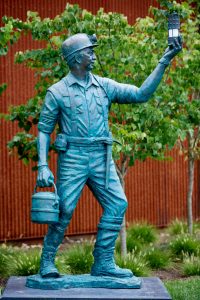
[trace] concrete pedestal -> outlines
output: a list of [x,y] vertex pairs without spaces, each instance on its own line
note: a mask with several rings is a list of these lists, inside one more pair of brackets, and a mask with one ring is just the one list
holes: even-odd
[[140,289],[117,289],[95,288],[71,288],[55,290],[49,290],[35,289],[29,288],[25,286],[27,278],[25,277],[11,277],[9,280],[2,296],[2,299],[25,299],[29,300],[40,299],[52,299],[56,300],[61,299],[88,299],[115,300],[113,299],[128,300],[170,300],[172,299],[169,295],[163,284],[159,278],[154,277],[140,278],[142,280],[142,284]]

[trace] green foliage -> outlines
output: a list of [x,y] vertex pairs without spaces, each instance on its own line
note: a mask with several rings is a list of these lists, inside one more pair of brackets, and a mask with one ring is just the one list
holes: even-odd
[[[135,253],[139,252],[142,248],[141,242],[135,239],[130,235],[128,234],[126,239],[127,251],[130,252],[134,251]],[[116,242],[115,251],[118,253],[120,253],[121,249],[121,242],[119,238]]]
[[21,276],[26,276],[38,273],[40,264],[40,255],[41,255],[40,251],[35,249],[23,250],[15,250],[9,251],[9,249],[5,249],[4,252],[4,258],[3,265],[1,265],[1,272],[3,277],[8,277],[12,275]]
[[0,85],[0,97],[2,95],[3,91],[7,88],[7,84],[5,83],[4,83]]
[[15,253],[15,249],[14,251],[13,247],[9,247],[4,244],[3,243],[0,247],[0,276],[4,278],[5,277],[7,276],[7,272],[9,271],[7,269],[8,255],[9,257]]
[[133,251],[132,253],[128,253],[126,257],[127,258],[124,258],[118,255],[116,257],[116,264],[122,268],[127,268],[131,270],[135,276],[146,276],[149,274],[150,270],[149,270],[147,262],[145,260],[144,256],[141,251],[137,253]]
[[91,267],[93,262],[93,258],[92,253],[93,245],[94,244],[85,242],[85,243],[79,245],[79,244],[73,246],[68,249],[62,253],[62,257],[63,261],[68,267],[71,274],[79,274],[90,273]]
[[196,256],[192,255],[191,256],[187,255],[185,255],[183,260],[183,264],[182,268],[183,272],[183,275],[188,276],[193,276],[197,275],[200,276],[200,256]]
[[155,248],[153,247],[145,251],[145,258],[148,263],[149,267],[153,269],[164,269],[170,265],[170,258],[169,253],[158,248]]
[[[40,110],[47,88],[66,75],[67,67],[60,54],[60,47],[65,38],[78,32],[85,32],[89,34],[96,33],[99,40],[99,46],[96,50],[97,56],[97,62],[94,72],[103,76],[107,76],[121,82],[133,84],[139,87],[156,65],[158,60],[166,46],[167,34],[167,27],[166,10],[177,10],[182,17],[182,32],[185,39],[185,46],[184,53],[177,58],[170,71],[167,84],[161,84],[152,101],[144,105],[113,105],[110,117],[110,122],[113,134],[122,144],[114,146],[114,157],[117,161],[120,157],[121,152],[124,159],[118,161],[118,170],[125,176],[124,170],[120,164],[123,160],[127,167],[134,164],[135,160],[144,160],[148,157],[164,159],[166,146],[171,150],[179,135],[181,142],[186,136],[188,131],[199,123],[199,101],[197,96],[192,102],[188,102],[188,95],[194,95],[199,84],[198,67],[199,52],[198,35],[198,21],[194,19],[192,7],[187,3],[179,3],[167,1],[161,1],[162,10],[151,7],[151,17],[139,18],[134,26],[128,24],[126,17],[117,13],[105,13],[102,8],[94,15],[76,5],[67,5],[64,11],[53,19],[48,18],[42,19],[37,12],[27,12],[27,19],[23,21],[9,17],[2,18],[5,26],[1,28],[1,42],[0,47],[3,54],[7,52],[9,43],[15,43],[22,33],[31,35],[35,41],[45,41],[46,46],[42,49],[31,49],[24,52],[20,51],[16,53],[15,62],[19,64],[23,64],[34,70],[37,77],[36,90],[36,95],[25,104],[11,108],[8,116],[9,120],[18,122],[19,127],[27,133],[37,124]],[[33,145],[31,141],[27,140],[28,148],[12,142],[8,145],[11,150],[20,147],[25,151],[17,151],[20,158],[25,157],[26,161],[37,159],[31,152]]]
[[178,237],[172,241],[170,243],[170,248],[173,255],[176,256],[180,257],[182,260],[185,254],[192,255],[196,255],[199,253],[200,249],[200,241],[195,238],[195,237],[188,235],[185,234]]
[[156,238],[157,238],[157,234],[156,230],[153,226],[146,223],[141,223],[137,224],[134,224],[129,226],[127,230],[127,232],[128,236],[134,240],[143,244],[149,244],[155,242]]
[[193,278],[195,279],[183,280],[179,280],[167,281],[166,280],[165,285],[171,296],[173,300],[199,300],[199,294],[200,282],[200,278]]
[[178,235],[182,234],[187,233],[188,229],[187,228],[187,223],[183,221],[176,219],[170,223],[168,227],[168,230],[171,235]]
[[8,142],[8,146],[11,150],[11,148],[16,149],[19,159],[23,160],[24,163],[28,165],[29,159],[31,159],[36,162],[38,160],[37,147],[37,141],[35,136],[26,132],[18,132],[13,138],[12,140]]
[[[13,122],[17,122],[21,132],[16,135],[8,144],[9,150],[17,153],[20,159],[27,163],[31,160],[37,161],[35,137],[29,135],[37,124],[40,110],[47,88],[52,84],[64,77],[68,69],[61,56],[60,49],[61,44],[68,36],[80,32],[91,34],[96,33],[99,45],[96,50],[97,60],[94,72],[102,76],[106,76],[127,84],[133,84],[139,87],[153,70],[167,45],[167,13],[177,11],[181,18],[181,32],[184,42],[183,51],[172,62],[169,74],[164,77],[165,81],[161,83],[151,101],[142,105],[112,105],[110,116],[110,126],[114,137],[122,143],[113,146],[113,156],[122,185],[129,166],[133,166],[136,160],[144,161],[148,157],[161,160],[170,158],[166,156],[165,151],[173,148],[175,144],[179,147],[183,155],[191,161],[200,159],[200,76],[199,71],[200,59],[199,5],[197,0],[184,1],[180,3],[170,0],[159,0],[160,8],[151,7],[149,16],[142,18],[138,18],[134,26],[128,24],[126,16],[116,13],[105,13],[102,8],[94,15],[76,5],[67,4],[65,10],[53,19],[47,18],[42,19],[37,12],[27,11],[27,19],[23,21],[12,17],[3,17],[4,26],[0,28],[0,55],[5,55],[10,45],[16,42],[23,35],[31,35],[35,41],[42,41],[46,45],[42,48],[19,51],[15,56],[15,62],[26,66],[34,70],[37,81],[35,88],[35,96],[23,104],[11,108],[6,118]],[[196,6],[191,3],[196,2]]]

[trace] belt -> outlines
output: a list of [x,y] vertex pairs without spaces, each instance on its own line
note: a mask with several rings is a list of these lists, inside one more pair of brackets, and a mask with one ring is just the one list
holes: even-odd
[[105,183],[105,187],[107,190],[109,185],[110,171],[110,163],[112,155],[112,146],[113,142],[115,142],[119,143],[118,141],[114,140],[113,141],[112,135],[110,132],[108,137],[91,137],[85,138],[87,137],[80,137],[82,138],[77,137],[69,136],[63,133],[59,134],[58,134],[55,142],[55,146],[57,150],[62,151],[66,151],[68,143],[69,144],[75,144],[78,146],[89,146],[98,143],[102,143],[106,145],[106,172]]

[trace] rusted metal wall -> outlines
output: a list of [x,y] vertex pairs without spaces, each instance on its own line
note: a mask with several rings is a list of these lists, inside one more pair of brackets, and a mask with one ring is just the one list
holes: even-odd
[[[147,220],[152,223],[160,226],[165,225],[172,219],[186,216],[187,165],[177,152],[173,151],[174,162],[157,162],[149,160],[143,163],[137,163],[136,166],[130,169],[127,178],[126,187],[126,191],[129,203],[127,218],[128,222],[132,222],[136,220]],[[6,144],[18,130],[17,125],[6,122],[1,120],[0,149],[0,240],[8,240],[24,238],[34,238],[43,236],[46,230],[45,226],[31,224],[29,216],[30,214],[31,195],[36,181],[36,174],[31,170],[31,166],[25,166],[14,156],[9,155]],[[14,65],[14,54],[16,51],[39,47],[39,42],[34,42],[30,38],[24,37],[15,45],[9,51],[8,56],[0,58],[0,83],[5,82],[9,84],[7,90],[0,99],[1,112],[6,112],[11,104],[18,104],[25,103],[27,99],[34,95],[34,86],[35,82],[34,73],[21,65]],[[25,20],[27,10],[38,11],[41,17],[53,17],[63,11],[67,1],[32,0],[5,0],[0,2],[0,16],[4,15],[16,17]],[[78,3],[82,8],[86,8],[94,13],[101,7],[105,7],[105,11],[115,11],[123,13],[128,17],[129,22],[133,23],[137,17],[142,17],[146,15],[148,10],[149,5],[155,5],[157,1],[139,0],[141,1],[133,0],[98,0],[94,1],[90,0],[71,0],[70,3]],[[85,188],[67,233],[72,234],[92,233],[96,231],[96,225],[101,214],[101,209],[89,191]],[[198,202],[200,194],[198,183],[200,178],[200,169],[198,165],[195,171],[194,212],[195,217],[200,217],[200,208]],[[51,166],[55,173],[56,157],[54,156],[51,161]]]

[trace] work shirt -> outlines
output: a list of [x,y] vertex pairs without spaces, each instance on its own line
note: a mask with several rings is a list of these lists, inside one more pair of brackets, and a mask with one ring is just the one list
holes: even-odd
[[110,79],[97,76],[90,73],[88,83],[84,84],[77,79],[72,73],[70,73],[57,83],[53,85],[48,89],[40,116],[38,129],[46,133],[51,134],[55,127],[56,123],[58,123],[61,132],[69,136],[80,137],[101,137],[108,136],[108,117],[109,109],[112,103],[117,103],[122,104],[142,102],[140,99],[142,98],[139,93],[139,89],[133,85],[122,84]]

